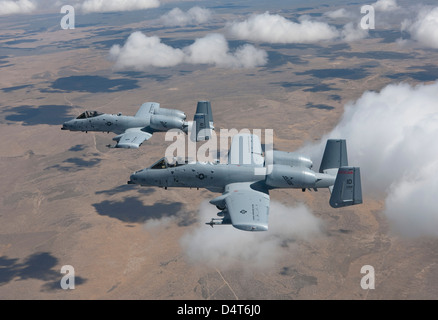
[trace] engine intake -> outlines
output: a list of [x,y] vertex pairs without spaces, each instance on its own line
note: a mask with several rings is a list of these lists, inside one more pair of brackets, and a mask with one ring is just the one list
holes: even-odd
[[290,152],[278,151],[275,150],[271,153],[266,153],[265,160],[267,164],[274,164],[285,165],[295,167],[303,167],[311,169],[313,167],[313,163],[310,159],[305,157],[300,154],[294,152]]
[[155,115],[159,115],[172,117],[176,117],[181,119],[184,120],[186,119],[186,114],[182,111],[175,109],[157,108],[154,112]]

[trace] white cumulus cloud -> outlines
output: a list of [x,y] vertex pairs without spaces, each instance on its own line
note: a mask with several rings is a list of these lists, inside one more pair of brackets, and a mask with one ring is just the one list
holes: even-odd
[[211,228],[202,223],[214,218],[218,210],[206,201],[200,205],[200,217],[202,224],[181,238],[181,245],[189,261],[193,263],[224,269],[240,266],[244,266],[250,270],[272,268],[286,252],[283,244],[291,240],[301,240],[308,241],[321,235],[322,224],[320,220],[314,216],[306,206],[302,204],[296,207],[288,207],[276,201],[271,200],[269,218],[269,232],[249,232],[238,230],[230,225],[218,226]]
[[380,11],[392,11],[398,9],[399,9],[396,0],[379,0],[374,3],[370,4],[373,6],[375,10]]
[[312,43],[324,40],[330,40],[339,37],[339,32],[333,27],[324,22],[314,21],[305,16],[301,18],[299,22],[294,22],[289,20],[278,14],[272,14],[265,12],[264,14],[252,15],[246,20],[241,22],[232,22],[227,25],[228,32],[233,36],[237,38],[270,43]]
[[251,45],[247,44],[236,49],[234,53],[230,52],[227,41],[222,34],[212,33],[214,34],[209,34],[202,38],[198,39],[191,45],[183,49],[186,54],[186,62],[194,64],[210,64],[225,68],[251,68],[263,65],[267,63],[267,53],[263,50],[258,49]]
[[365,38],[369,36],[368,29],[362,29],[360,25],[360,22],[359,24],[355,24],[351,22],[350,22],[345,25],[341,31],[341,39],[347,42],[350,42],[360,40]]
[[[309,16],[303,16],[299,18],[299,22],[293,22],[279,15],[266,12],[265,13],[251,16],[247,19],[241,22],[232,22],[227,25],[227,29],[230,35],[237,38],[259,42],[276,43],[314,43],[322,41],[335,40],[339,40],[349,42],[366,38],[368,35],[368,31],[361,28],[359,24],[355,24],[352,22],[348,23],[340,30],[324,22],[311,20]],[[344,8],[339,10],[328,12],[326,16],[333,18],[347,17],[348,13]]]
[[405,83],[388,85],[379,92],[365,92],[357,101],[347,104],[341,121],[331,132],[324,137],[322,143],[309,149],[303,148],[303,152],[311,155],[312,159],[320,159],[327,138],[346,138],[350,166],[361,166],[361,176],[365,198],[374,197],[385,201],[384,211],[393,229],[406,236],[438,236],[438,211],[434,200],[438,189],[438,144],[436,140],[438,133],[438,81],[431,84],[422,84],[414,86]]
[[438,6],[432,9],[428,8],[423,8],[419,13],[415,21],[405,20],[402,24],[402,31],[406,31],[410,34],[412,39],[424,46],[433,48],[438,49]]
[[81,8],[83,12],[87,13],[96,12],[104,12],[125,11],[140,10],[154,8],[161,6],[159,0],[97,0],[86,0],[81,4]]
[[6,0],[4,1],[0,1],[0,15],[20,14],[29,13],[33,12],[36,8],[37,6],[36,2],[29,0],[20,0],[16,1],[10,0]]
[[331,11],[325,12],[323,15],[328,17],[332,19],[347,18],[351,18],[352,16],[353,15],[344,8],[341,8],[333,11]]
[[80,12],[86,13],[97,12],[104,12],[127,11],[140,10],[160,7],[160,0],[73,0],[69,1],[65,0],[0,0],[0,15],[21,14],[32,13],[36,11],[52,12],[54,11],[59,13],[60,8],[64,5],[70,5]]
[[263,65],[267,63],[267,53],[263,50],[258,49],[251,45],[244,45],[231,52],[224,36],[220,34],[209,34],[202,38],[196,39],[193,44],[181,49],[174,48],[161,42],[160,38],[156,36],[149,37],[140,32],[134,32],[128,38],[126,42],[123,46],[115,45],[110,49],[109,56],[111,60],[115,61],[115,68],[119,70],[123,70],[127,69],[140,71],[145,70],[150,67],[171,67],[182,63],[199,64],[207,64],[225,68],[251,68]]
[[210,10],[196,6],[185,12],[178,8],[174,8],[169,12],[163,15],[160,19],[164,25],[169,26],[184,26],[194,24],[199,24],[207,22],[211,17],[212,14]]
[[131,34],[123,46],[115,45],[111,48],[109,53],[110,59],[115,61],[115,68],[119,70],[128,69],[139,71],[151,66],[160,67],[167,67],[174,66],[183,62],[184,58],[184,54],[182,50],[173,48],[167,45],[162,43],[160,38],[156,36],[149,37],[138,31]]

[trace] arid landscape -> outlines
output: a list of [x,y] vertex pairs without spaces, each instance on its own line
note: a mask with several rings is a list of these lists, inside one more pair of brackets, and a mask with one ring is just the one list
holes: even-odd
[[[379,124],[367,124],[375,114],[364,112],[365,135],[375,131],[375,150],[354,151],[361,145],[354,137],[345,136],[353,164],[361,167],[364,184],[364,204],[336,210],[329,207],[329,190],[308,191],[281,189],[271,191],[270,230],[262,233],[243,232],[228,226],[210,227],[204,224],[218,213],[207,201],[219,195],[206,190],[142,187],[125,184],[132,172],[149,166],[162,157],[171,142],[165,140],[165,133],[156,133],[138,149],[111,149],[113,134],[60,131],[62,123],[87,110],[134,115],[142,103],[156,100],[162,107],[183,110],[191,120],[198,100],[211,100],[216,129],[274,129],[274,149],[292,151],[321,143],[336,127],[344,134],[346,105],[359,107],[366,91],[377,91],[402,82],[414,97],[425,88],[432,97],[438,76],[438,51],[415,39],[413,28],[400,31],[402,21],[416,18],[418,10],[407,10],[410,1],[397,1],[399,11],[376,12],[376,27],[361,39],[352,41],[337,37],[300,43],[277,43],[243,38],[232,31],[229,23],[267,12],[295,21],[305,15],[340,30],[349,21],[361,22],[360,5],[341,1],[302,1],[285,8],[278,2],[263,4],[257,1],[223,5],[217,1],[163,1],[158,8],[132,11],[84,13],[76,9],[75,29],[61,29],[59,11],[0,15],[0,162],[2,170],[0,189],[0,300],[24,299],[211,300],[265,300],[337,300],[436,299],[438,295],[438,240],[436,212],[427,222],[433,231],[405,233],[389,212],[400,193],[391,193],[403,184],[397,184],[404,151],[390,163],[382,161],[380,169],[397,173],[384,190],[373,187],[380,182],[366,165],[369,159],[380,158],[380,141],[386,141]],[[162,44],[187,55],[182,62],[169,66],[145,65],[134,68],[121,60],[128,37],[135,32],[159,37]],[[251,66],[219,61],[195,60],[193,42],[214,33],[224,35],[231,54],[248,43],[254,52],[266,54],[266,59]],[[211,15],[207,21],[171,26],[161,17],[177,6],[184,12],[195,6],[208,8]],[[61,289],[62,269],[66,264],[75,268],[75,289]],[[361,267],[371,265],[375,271],[375,289],[363,289]],[[431,198],[424,196],[421,204],[410,211],[413,229]],[[438,156],[433,146],[424,155],[426,164],[434,165]],[[336,19],[323,14],[342,8],[353,14]],[[435,99],[428,112],[430,121],[437,120],[438,106]],[[423,150],[412,148],[408,152],[421,158]],[[414,126],[414,137],[423,137],[420,127]],[[421,190],[437,191],[437,182]],[[319,149],[314,160],[318,164],[323,150]],[[386,129],[397,132],[389,119]],[[424,131],[427,138],[436,130]],[[420,180],[412,177],[413,185]]]

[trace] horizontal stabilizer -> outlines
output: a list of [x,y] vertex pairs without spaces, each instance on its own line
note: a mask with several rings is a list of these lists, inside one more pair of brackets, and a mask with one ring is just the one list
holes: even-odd
[[360,167],[341,167],[338,171],[335,182],[333,188],[330,200],[330,205],[334,208],[336,208],[353,205],[360,204],[362,203],[362,193],[360,173]]

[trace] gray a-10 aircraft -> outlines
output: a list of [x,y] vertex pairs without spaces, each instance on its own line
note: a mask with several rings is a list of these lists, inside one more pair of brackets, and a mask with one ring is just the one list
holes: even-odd
[[142,105],[134,116],[125,116],[120,113],[116,114],[106,114],[96,111],[85,111],[76,118],[64,123],[61,130],[79,131],[86,132],[90,131],[107,132],[112,132],[118,135],[112,139],[116,142],[115,148],[137,148],[146,140],[150,139],[154,132],[162,131],[167,131],[171,129],[179,129],[186,133],[191,132],[191,140],[198,141],[208,140],[211,136],[211,130],[214,130],[211,106],[210,101],[198,101],[197,108],[193,122],[186,122],[186,116],[184,112],[179,110],[173,109],[160,108],[160,104],[155,102],[147,102]]
[[312,170],[313,162],[308,158],[293,152],[274,151],[266,152],[263,158],[261,144],[258,136],[249,134],[234,135],[228,157],[228,163],[224,164],[210,162],[204,163],[197,162],[191,163],[187,161],[171,163],[164,157],[148,168],[136,172],[131,175],[128,184],[138,184],[143,186],[174,187],[205,188],[213,192],[221,192],[223,194],[209,201],[220,210],[217,218],[213,218],[207,225],[217,225],[232,224],[235,228],[248,231],[268,231],[269,202],[270,204],[269,190],[279,188],[295,188],[304,190],[308,189],[329,188],[331,195],[329,202],[332,207],[336,208],[358,204],[362,203],[362,196],[360,174],[360,168],[348,166],[346,140],[335,140],[331,139],[327,141],[321,164],[318,173]]

